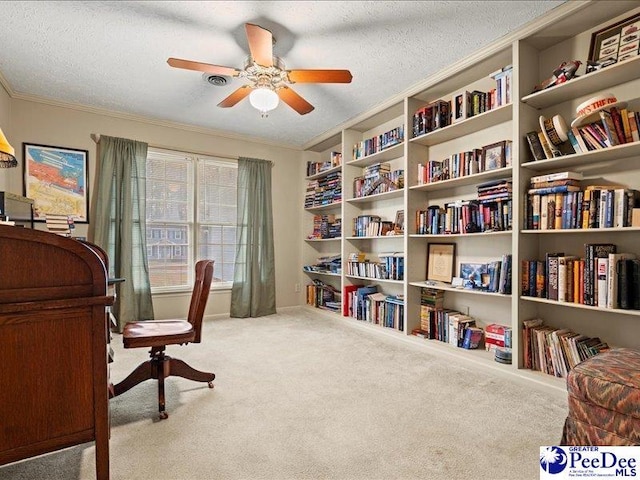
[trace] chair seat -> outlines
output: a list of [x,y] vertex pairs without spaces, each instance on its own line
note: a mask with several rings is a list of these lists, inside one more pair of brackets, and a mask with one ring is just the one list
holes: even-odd
[[128,322],[125,326],[123,332],[123,343],[125,348],[132,348],[162,346],[170,344],[183,344],[191,342],[195,339],[195,331],[191,323],[185,320],[155,320],[152,321]]

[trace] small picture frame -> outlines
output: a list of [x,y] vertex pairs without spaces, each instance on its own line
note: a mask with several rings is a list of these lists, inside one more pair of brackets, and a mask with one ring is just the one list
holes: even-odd
[[398,210],[396,213],[394,224],[394,229],[399,232],[404,232],[404,210]]
[[452,123],[455,123],[464,120],[468,117],[469,106],[470,100],[470,93],[467,91],[463,91],[454,94],[452,98]]
[[504,140],[482,147],[482,163],[484,167],[483,171],[487,171],[506,167],[506,162],[505,151],[506,143]]
[[587,65],[587,73],[617,63],[622,60],[630,59],[638,55],[640,51],[640,13],[637,14],[615,23],[593,33],[591,39]]
[[454,243],[429,243],[427,249],[427,281],[438,281],[446,283],[452,283],[454,269],[456,244]]

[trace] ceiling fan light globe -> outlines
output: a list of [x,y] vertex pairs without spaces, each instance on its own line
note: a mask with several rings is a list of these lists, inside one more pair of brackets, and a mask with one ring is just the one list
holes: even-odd
[[275,91],[268,88],[255,88],[249,96],[250,104],[261,113],[263,117],[270,111],[276,108],[279,103],[279,98]]

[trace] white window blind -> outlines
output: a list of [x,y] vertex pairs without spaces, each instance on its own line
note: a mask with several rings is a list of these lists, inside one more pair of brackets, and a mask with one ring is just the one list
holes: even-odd
[[207,258],[215,261],[213,286],[230,287],[233,280],[236,238],[236,198],[237,162],[217,158],[149,148],[147,158],[147,197],[146,202],[147,248],[151,286],[155,291],[191,289],[193,283],[194,265],[197,260]]

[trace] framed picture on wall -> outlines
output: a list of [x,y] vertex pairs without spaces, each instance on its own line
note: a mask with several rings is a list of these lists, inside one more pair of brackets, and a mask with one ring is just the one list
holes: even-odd
[[47,214],[67,215],[76,223],[89,223],[88,166],[88,151],[84,150],[31,143],[23,143],[24,195],[34,200],[34,220],[45,222]]

